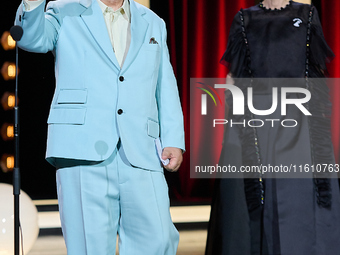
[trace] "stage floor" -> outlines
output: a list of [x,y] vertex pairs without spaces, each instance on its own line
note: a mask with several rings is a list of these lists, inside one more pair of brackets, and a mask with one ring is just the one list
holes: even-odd
[[[180,231],[180,240],[177,255],[203,255],[204,253],[207,231],[205,230],[187,230],[183,231]],[[40,236],[37,240],[31,251],[28,255],[67,255],[65,245],[62,236]]]
[[[172,219],[179,231],[180,235],[180,240],[177,255],[203,255],[205,250],[207,231],[206,232],[210,214],[210,205],[194,205],[192,206],[172,206],[170,209]],[[35,200],[34,203],[37,207],[39,212],[38,217],[40,232],[39,236],[31,251],[26,255],[67,255],[63,238],[61,234],[61,228],[60,217],[57,208],[57,200]]]

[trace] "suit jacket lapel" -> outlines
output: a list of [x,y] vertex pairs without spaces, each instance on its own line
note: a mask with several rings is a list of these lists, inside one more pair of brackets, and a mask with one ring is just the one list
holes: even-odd
[[125,60],[122,68],[122,72],[124,72],[132,63],[136,57],[145,39],[146,32],[148,28],[148,22],[142,17],[145,13],[145,11],[137,6],[134,0],[130,0],[131,23],[131,43]]
[[120,67],[113,50],[107,29],[103,15],[101,10],[96,0],[92,0],[92,6],[91,4],[91,0],[80,0],[80,4],[81,4],[88,8],[81,14],[83,20],[100,47],[105,53],[118,70],[120,70]]

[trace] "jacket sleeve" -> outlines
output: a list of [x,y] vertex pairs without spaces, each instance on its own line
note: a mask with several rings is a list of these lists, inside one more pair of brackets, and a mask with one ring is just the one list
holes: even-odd
[[46,0],[42,4],[30,11],[25,10],[25,6],[22,2],[18,9],[15,21],[15,25],[18,25],[22,27],[24,32],[22,39],[18,42],[18,46],[23,49],[28,51],[33,52],[45,53],[54,49],[58,36],[58,32],[60,28],[59,16],[59,12],[57,7],[53,4],[49,4],[45,13],[44,10]]
[[184,135],[183,115],[181,106],[179,96],[176,79],[174,75],[173,69],[170,62],[169,53],[167,45],[167,38],[166,27],[164,21],[162,21],[163,26],[162,31],[162,43],[161,48],[162,52],[161,57],[161,61],[158,78],[157,91],[157,100],[159,113],[160,129],[160,136],[162,143],[162,147],[176,147],[185,150]]

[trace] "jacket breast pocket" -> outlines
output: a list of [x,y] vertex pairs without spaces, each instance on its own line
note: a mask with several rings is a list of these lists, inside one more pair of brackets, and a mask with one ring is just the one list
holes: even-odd
[[[147,71],[148,70],[154,72],[154,68],[157,67],[160,63],[161,57],[161,49],[159,45],[157,44],[144,44],[141,48],[139,54],[139,58],[138,58],[141,64],[142,62],[145,67],[146,68],[139,69],[143,72]],[[154,67],[153,68],[149,68],[152,67]]]
[[157,138],[159,137],[159,126],[158,122],[155,121],[151,119],[148,119],[147,124],[147,132],[148,136],[149,136],[156,139]]
[[54,108],[50,110],[50,113],[47,122],[49,124],[64,124],[83,125],[85,122],[86,112],[86,108]]
[[85,89],[61,89],[59,92],[57,99],[57,104],[86,104],[87,100],[87,90]]

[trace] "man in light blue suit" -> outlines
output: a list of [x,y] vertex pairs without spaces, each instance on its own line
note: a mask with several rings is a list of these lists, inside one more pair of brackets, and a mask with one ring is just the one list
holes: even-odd
[[155,146],[155,139],[160,139],[163,146],[162,158],[171,160],[165,167],[170,171],[177,171],[181,163],[184,149],[184,138],[183,119],[176,82],[170,62],[166,40],[166,28],[164,22],[155,13],[131,0],[59,0],[49,2],[45,11],[45,0],[24,0],[18,9],[15,23],[23,27],[24,34],[18,45],[23,49],[33,52],[45,52],[52,51],[55,57],[56,87],[48,120],[47,160],[57,168],[57,183],[59,206],[63,233],[69,255],[115,255],[117,231],[119,235],[119,247],[121,255],[171,255],[176,253],[178,242],[178,233],[172,223],[169,211],[168,189],[164,177],[163,168]]

